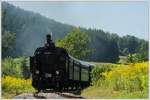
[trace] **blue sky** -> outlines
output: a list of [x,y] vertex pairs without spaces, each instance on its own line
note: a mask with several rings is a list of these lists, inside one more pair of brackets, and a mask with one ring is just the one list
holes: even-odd
[[107,32],[116,33],[120,36],[121,36],[128,35],[126,34],[132,35],[148,40],[148,2],[58,2],[42,1],[37,2],[31,1],[26,2],[20,1],[22,2],[16,1],[12,1],[8,3],[10,3],[21,8],[39,13],[42,15],[60,22],[83,27],[88,28],[92,28],[101,29]]

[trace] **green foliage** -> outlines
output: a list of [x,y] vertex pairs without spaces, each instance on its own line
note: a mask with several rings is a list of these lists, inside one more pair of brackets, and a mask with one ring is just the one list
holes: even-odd
[[24,78],[29,78],[30,76],[29,66],[27,66],[29,62],[27,61],[30,60],[26,57],[22,57],[14,59],[10,57],[6,57],[6,58],[2,60],[2,76],[8,76],[8,75],[13,77]]
[[29,62],[28,63],[29,59],[30,58],[25,57],[21,57],[20,60],[20,65],[21,63],[20,67],[21,66],[22,77],[26,79],[30,78],[30,69],[28,64]]
[[141,62],[149,60],[148,59],[148,52],[142,52],[144,53],[131,54],[130,53],[127,57],[128,62],[130,63],[137,62]]
[[124,36],[122,38],[118,39],[118,43],[119,49],[121,53],[121,55],[127,56],[128,54],[141,53],[142,53],[148,50],[148,41],[142,40],[144,39],[139,39],[136,37],[128,35]]
[[75,28],[69,33],[68,34],[63,40],[59,40],[56,42],[57,46],[65,48],[69,53],[70,54],[74,57],[80,59],[82,59],[88,56],[90,53],[91,52],[89,48],[88,47],[89,41],[90,43],[90,38],[87,34],[83,32],[78,28]]
[[55,40],[56,39],[60,39],[64,37],[71,29],[72,31],[73,26],[65,24],[63,24],[52,19],[49,19],[37,13],[29,12],[31,11],[26,11],[20,8],[14,6],[9,3],[5,2],[2,2],[2,13],[3,11],[2,18],[2,31],[8,31],[11,33],[16,33],[15,45],[12,46],[16,49],[13,50],[13,54],[8,54],[4,49],[3,51],[3,55],[6,54],[8,55],[4,56],[5,57],[7,56],[16,57],[20,56],[25,55],[25,56],[33,54],[33,52],[36,48],[41,46],[43,45],[46,34],[50,33],[50,32],[54,33],[52,38]]
[[9,57],[5,58],[2,62],[2,76],[6,76],[9,75],[15,77],[20,77],[21,75],[20,70],[20,66],[19,68],[15,62],[14,62],[13,58]]
[[16,37],[16,34],[15,33],[11,33],[7,31],[6,30],[3,34],[2,32],[2,56],[5,57],[12,54],[9,53],[11,53],[13,49],[13,45],[15,41]]
[[111,34],[107,32],[105,32],[101,30],[91,29],[86,30],[82,29],[87,33],[88,33],[91,38],[91,41],[89,45],[93,52],[89,58],[88,57],[89,62],[90,60],[93,61],[108,62],[116,62],[118,60],[119,50],[117,41],[116,41],[119,36],[115,34]]
[[81,95],[90,99],[103,98],[127,98],[147,98],[148,96],[148,62],[143,62],[139,63],[132,63],[127,65],[121,64],[116,64],[112,66],[110,71],[109,68],[104,71],[101,71],[100,68],[101,66],[98,67],[98,66],[92,70],[92,76],[94,76],[94,78],[98,78],[96,80],[92,80],[93,82],[93,86],[91,86],[81,92]]
[[124,36],[118,40],[118,42],[120,50],[121,51],[123,55],[128,55],[128,53],[131,53],[132,54],[137,52],[136,49],[139,48],[139,42],[137,38],[133,36],[127,35],[125,36]]
[[[52,32],[53,34],[53,40],[63,39],[67,34],[69,32],[76,27],[69,25],[60,23],[50,19],[44,17],[39,14],[26,11],[23,10],[19,8],[5,2],[2,2],[2,36],[3,37],[5,32],[16,33],[16,37],[15,42],[14,44],[10,44],[9,47],[14,48],[13,50],[8,49],[8,51],[3,49],[5,48],[3,47],[2,50],[2,54],[3,58],[7,56],[16,57],[24,55],[31,55],[36,48],[44,44],[44,38],[47,33]],[[110,62],[117,62],[118,58],[118,55],[126,56],[131,53],[131,54],[138,53],[143,53],[148,50],[148,41],[147,41],[128,35],[121,37],[120,37],[116,34],[108,32],[106,32],[101,29],[90,29],[80,28],[81,33],[87,33],[91,40],[88,44],[89,49],[90,48],[92,52],[85,60],[93,61]],[[88,51],[82,53],[82,55],[86,55]],[[60,40],[60,45],[64,45]],[[78,39],[74,41],[81,41]],[[2,47],[4,43],[5,45],[4,41],[2,45]],[[76,47],[72,47],[70,48],[74,48]],[[72,53],[76,53],[78,52],[74,52]],[[2,40],[3,41],[6,39]]]
[[112,69],[114,65],[110,64],[101,64],[100,66],[98,65],[93,68],[91,72],[92,80],[92,84],[97,84],[98,82],[97,81],[101,78],[103,78],[101,74],[100,76],[100,73],[108,71],[112,71],[110,70]]
[[[107,51],[107,55],[109,55],[105,57],[107,57],[107,61],[109,62],[116,63],[119,59],[119,49],[117,43],[117,41],[113,39],[110,39],[109,42],[108,50]],[[111,51],[110,52],[110,50],[111,50]]]
[[140,44],[138,49],[137,47],[137,52],[141,54],[142,53],[147,53],[148,55],[148,41],[143,40],[139,40],[139,44]]
[[88,99],[139,99],[143,98],[141,99],[146,99],[148,98],[148,94],[147,91],[139,91],[133,92],[119,91],[113,91],[109,88],[98,87],[94,86],[91,86],[85,89],[81,92],[81,96],[82,96]]

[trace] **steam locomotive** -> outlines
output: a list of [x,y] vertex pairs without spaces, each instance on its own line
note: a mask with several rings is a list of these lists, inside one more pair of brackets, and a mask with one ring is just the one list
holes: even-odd
[[64,48],[56,47],[54,43],[53,43],[51,39],[51,35],[48,34],[47,37],[47,42],[44,47],[40,47],[35,50],[34,54],[35,55],[30,57],[30,70],[32,74],[32,86],[39,91],[42,90],[52,89],[55,90],[76,89],[80,89],[90,85],[91,80],[91,76],[90,73],[93,66],[90,64],[86,62],[81,61],[70,56]]

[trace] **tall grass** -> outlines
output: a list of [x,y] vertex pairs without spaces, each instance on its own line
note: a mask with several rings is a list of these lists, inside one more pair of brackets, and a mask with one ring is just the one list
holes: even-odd
[[32,86],[30,77],[29,64],[29,58],[25,57],[14,58],[8,57],[2,60],[2,97],[5,98],[10,98],[21,93],[30,92],[31,92],[35,91],[33,87]]
[[17,78],[9,76],[4,76],[6,77],[2,77],[2,97],[5,98],[11,98],[16,95],[23,93],[31,92],[29,93],[34,92],[35,92],[35,90],[32,86],[31,81],[31,79],[25,79]]
[[[119,64],[107,69],[106,67],[105,70],[102,71],[101,68],[95,67],[92,72],[92,75],[95,76],[97,77],[95,78],[97,79],[93,80],[93,86],[86,89],[82,92],[82,95],[93,98],[130,98],[147,98],[148,96],[148,62],[144,62],[140,63],[131,63],[127,65]],[[95,95],[95,96],[94,97],[91,95]],[[98,94],[96,95],[94,94]],[[109,94],[111,95],[108,95]]]

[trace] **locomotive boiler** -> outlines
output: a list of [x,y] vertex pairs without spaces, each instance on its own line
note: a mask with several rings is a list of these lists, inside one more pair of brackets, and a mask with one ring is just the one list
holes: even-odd
[[81,61],[70,56],[64,48],[56,47],[54,43],[53,43],[51,39],[51,35],[47,35],[47,41],[45,45],[45,46],[37,48],[34,53],[34,55],[30,57],[30,70],[32,74],[32,86],[39,91],[42,90],[51,89],[55,90],[76,89],[83,88],[89,85],[90,85],[91,80],[91,76],[90,74],[92,66],[92,65],[86,62],[82,61]]

